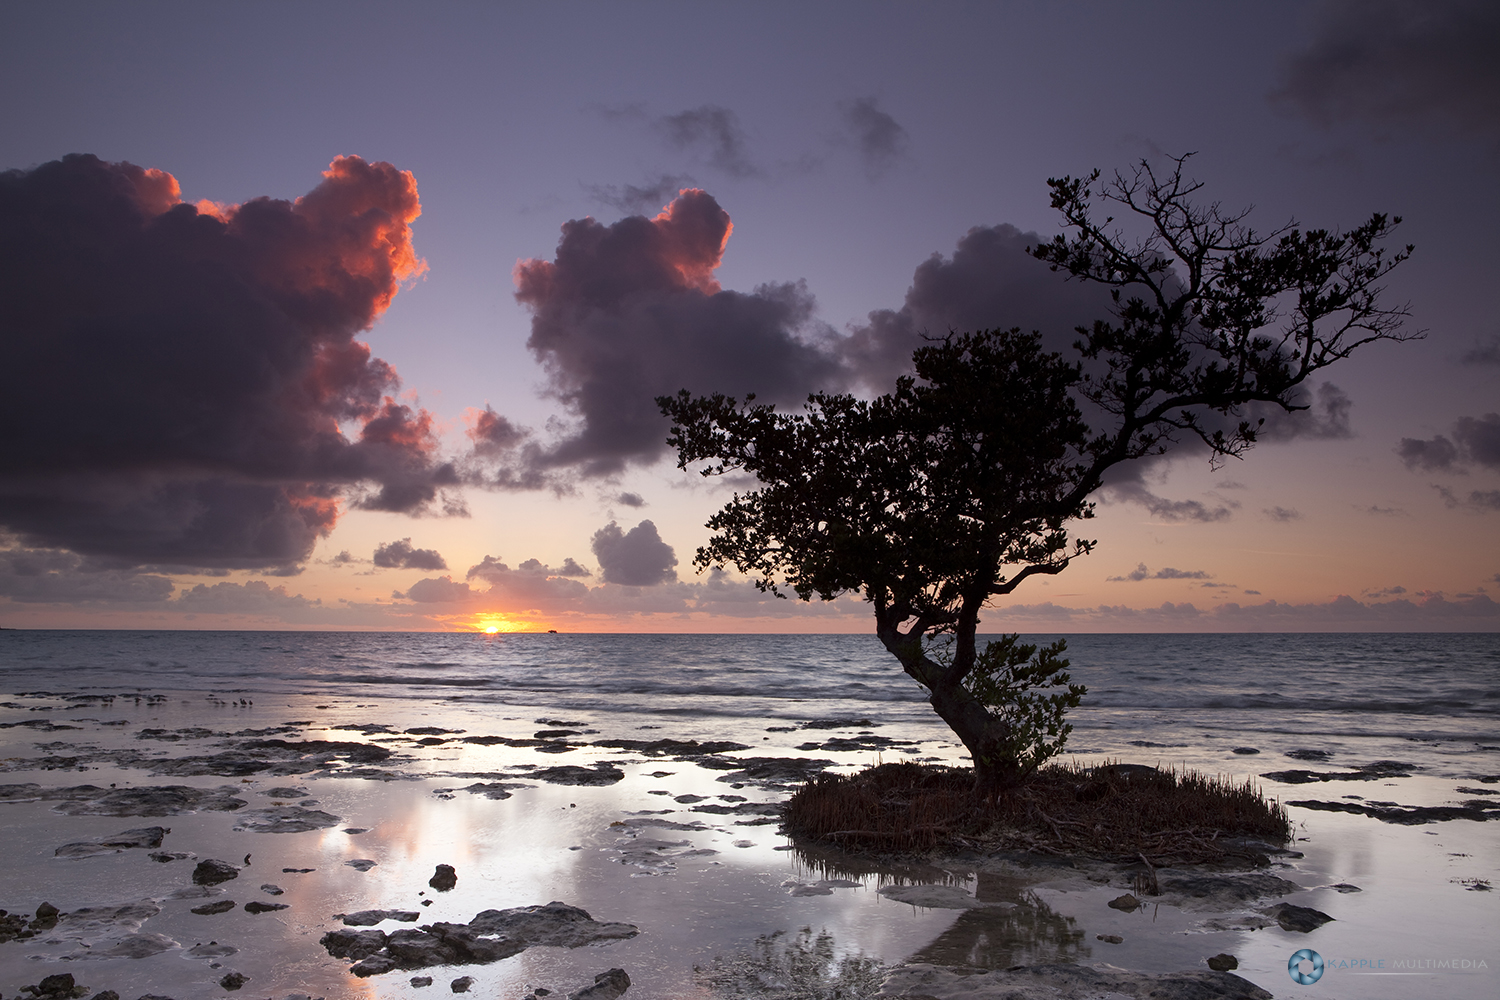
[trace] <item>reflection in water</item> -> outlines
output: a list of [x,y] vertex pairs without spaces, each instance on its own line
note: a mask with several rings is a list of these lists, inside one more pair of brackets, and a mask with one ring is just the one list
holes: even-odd
[[1085,932],[1078,927],[1074,918],[1058,914],[1032,892],[1019,893],[1019,904],[1010,907],[988,906],[965,910],[949,929],[907,960],[913,962],[998,969],[1052,962],[1076,963],[1092,953],[1084,943]]
[[709,990],[712,996],[726,1000],[751,997],[772,1000],[864,1000],[878,992],[886,971],[880,961],[860,955],[847,955],[836,960],[834,938],[826,929],[814,936],[810,927],[804,927],[793,937],[782,931],[758,937],[748,952],[743,952],[731,959],[716,957],[708,967],[695,967],[695,979]]

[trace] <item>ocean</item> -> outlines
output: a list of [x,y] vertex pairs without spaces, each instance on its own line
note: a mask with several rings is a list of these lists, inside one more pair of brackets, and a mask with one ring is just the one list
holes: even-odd
[[[0,631],[0,768],[8,788],[179,782],[206,789],[232,782],[223,772],[170,763],[186,751],[207,754],[281,727],[306,739],[383,741],[405,763],[388,771],[345,763],[236,778],[244,795],[273,782],[293,782],[361,833],[228,831],[230,814],[199,811],[157,821],[60,812],[51,799],[16,793],[0,803],[0,834],[25,848],[0,859],[0,907],[21,913],[49,891],[60,908],[153,899],[161,912],[133,931],[172,942],[159,953],[74,964],[105,986],[191,992],[233,964],[181,960],[208,930],[164,886],[184,882],[187,862],[130,867],[131,852],[62,863],[52,853],[62,838],[106,835],[132,822],[171,825],[181,853],[270,853],[338,876],[303,888],[288,914],[219,916],[215,939],[245,938],[236,960],[262,995],[415,996],[404,972],[359,981],[314,944],[337,908],[409,904],[435,863],[458,857],[461,889],[429,910],[465,921],[480,909],[562,901],[642,927],[637,940],[576,950],[540,948],[468,972],[501,995],[552,975],[567,993],[623,961],[638,985],[630,996],[716,997],[712,965],[783,947],[804,928],[829,934],[830,955],[895,961],[960,953],[984,968],[1059,957],[1013,923],[983,930],[984,949],[949,947],[975,911],[895,903],[881,887],[920,876],[882,871],[830,888],[783,842],[768,815],[787,788],[736,782],[727,794],[723,771],[599,746],[612,740],[727,740],[750,747],[739,756],[830,759],[846,770],[893,758],[963,762],[962,749],[872,635],[759,635]],[[1356,812],[1292,806],[1302,857],[1278,862],[1284,876],[1312,891],[1297,900],[1336,917],[1311,935],[1219,924],[1159,906],[1148,927],[1102,905],[1111,891],[1040,879],[1020,901],[1069,926],[1067,959],[1149,971],[1196,967],[1217,951],[1240,955],[1240,973],[1278,996],[1313,992],[1287,978],[1286,953],[1310,942],[1331,960],[1317,996],[1495,996],[1500,903],[1500,827],[1470,817],[1409,824],[1401,810],[1490,802],[1500,782],[1500,635],[1470,634],[1066,635],[1072,676],[1089,687],[1064,756],[1087,764],[1116,759],[1252,779],[1282,802],[1322,800]],[[124,933],[109,927],[45,946],[0,942],[0,995]],[[609,789],[521,783],[487,798],[465,784],[519,779],[562,760],[626,773]],[[1469,965],[1424,966],[1421,991],[1365,962],[1456,959]],[[368,877],[340,867],[351,851],[379,863]],[[562,746],[537,746],[538,727],[572,731]],[[975,873],[955,870],[931,877],[973,891]],[[649,860],[631,852],[645,832],[664,845]],[[715,813],[690,804],[712,796],[729,803]],[[1095,931],[1125,938],[1112,948]]]

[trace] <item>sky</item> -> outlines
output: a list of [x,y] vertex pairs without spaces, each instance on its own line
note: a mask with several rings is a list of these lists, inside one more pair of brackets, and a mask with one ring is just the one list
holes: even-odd
[[887,392],[923,334],[1015,325],[1056,338],[1099,315],[1098,290],[1059,280],[1024,249],[1061,231],[1045,181],[1186,155],[1203,201],[1252,210],[1250,225],[1351,229],[1378,211],[1403,217],[1396,237],[1417,249],[1386,281],[1385,302],[1408,305],[1410,342],[1373,344],[1320,374],[1303,414],[1276,423],[1248,455],[1216,469],[1189,448],[1117,480],[1081,532],[1099,545],[1057,577],[1032,579],[984,615],[984,631],[1500,630],[1500,327],[1492,297],[1500,261],[1500,9],[1486,2],[1368,3],[252,3],[7,3],[0,64],[0,344],[7,359],[0,458],[0,624],[7,627],[866,632],[874,617],[856,595],[828,603],[770,599],[736,575],[694,568],[708,518],[739,486],[677,469],[653,397],[678,390],[747,394],[793,408],[812,391]]

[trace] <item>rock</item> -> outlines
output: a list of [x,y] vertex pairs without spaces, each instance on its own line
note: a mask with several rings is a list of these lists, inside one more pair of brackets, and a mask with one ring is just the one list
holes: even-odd
[[378,865],[376,861],[369,859],[355,859],[344,862],[345,866],[351,867],[361,872],[365,872]]
[[387,935],[381,931],[353,931],[343,929],[325,933],[319,942],[332,957],[359,960],[376,954],[385,948],[387,941]]
[[1230,972],[1238,968],[1238,962],[1235,956],[1225,953],[1220,954],[1207,958],[1206,962],[1210,969],[1217,972]]
[[91,996],[88,1000],[120,1000],[119,994],[113,990],[105,990]]
[[359,835],[368,832],[368,828],[350,827],[352,828],[346,828],[343,832],[348,835]]
[[71,997],[76,986],[74,976],[70,974],[63,973],[50,975],[42,979],[39,984],[33,987],[26,988],[40,997]]
[[334,914],[335,918],[341,919],[346,926],[372,926],[388,919],[403,922],[414,922],[419,918],[419,913],[415,911],[389,910],[370,909],[348,914]]
[[178,860],[190,860],[196,858],[196,855],[190,852],[178,852],[154,851],[147,855],[152,860],[159,863],[169,863]]
[[78,957],[100,957],[138,959],[150,957],[177,947],[178,943],[172,938],[156,933],[135,933],[116,940],[109,947],[101,950],[97,948]]
[[1229,876],[1192,876],[1164,879],[1161,884],[1163,893],[1186,908],[1219,911],[1233,909],[1248,901],[1268,897],[1278,897],[1301,891],[1301,887],[1294,882],[1271,875],[1250,874]]
[[1259,754],[1261,751],[1257,748],[1245,746],[1233,748],[1232,753],[1239,755],[1252,755]]
[[38,798],[62,800],[52,810],[66,815],[133,816],[152,817],[177,815],[201,811],[236,811],[248,803],[234,794],[239,790],[231,786],[207,789],[179,785],[113,789],[85,785],[66,788],[43,789]]
[[573,765],[565,765],[542,769],[533,772],[529,776],[549,783],[565,785],[596,786],[611,785],[623,779],[624,772],[608,764],[602,764],[592,768]]
[[629,989],[632,981],[622,968],[613,968],[604,973],[596,975],[594,984],[568,995],[568,1000],[615,1000]]
[[1114,944],[1118,944],[1123,943],[1123,937],[1119,935],[1109,934],[1096,934],[1096,939],[1103,942]]
[[1347,883],[1337,883],[1328,887],[1342,894],[1354,893],[1363,891],[1360,887]]
[[1315,810],[1344,812],[1365,815],[1389,823],[1403,825],[1422,825],[1427,823],[1463,819],[1478,821],[1500,819],[1500,807],[1483,801],[1474,801],[1458,806],[1404,806],[1394,803],[1374,803],[1366,804],[1344,801],[1298,800],[1286,804]]
[[215,885],[238,877],[240,869],[230,863],[216,859],[208,859],[200,862],[195,868],[192,877],[194,883],[200,885]]
[[29,928],[34,931],[49,930],[55,927],[60,915],[60,910],[48,902],[44,902],[38,906],[33,919],[29,924]]
[[1282,903],[1260,912],[1273,918],[1285,930],[1303,933],[1307,933],[1335,919],[1326,914],[1311,908]]
[[138,828],[84,842],[70,843],[57,848],[54,852],[54,857],[80,858],[104,854],[122,853],[127,849],[160,847],[164,836],[170,832],[170,828],[155,826]]
[[1079,1000],[1086,997],[1151,998],[1155,1000],[1273,1000],[1272,994],[1229,972],[1193,971],[1158,974],[1094,968],[1065,963],[1022,966],[976,974],[971,970],[912,963],[894,967],[872,1000],[900,997],[929,1000],[1056,1000]]
[[310,794],[294,787],[281,786],[264,790],[258,793],[276,799],[293,799],[305,797]]
[[243,909],[247,912],[253,914],[257,914],[282,910],[289,908],[289,904],[279,903],[269,903],[256,900],[245,903]]
[[454,979],[450,984],[450,988],[453,993],[467,993],[475,982],[474,976],[464,976]]
[[274,884],[268,883],[260,885],[260,889],[270,895],[277,896],[284,894],[284,890]]
[[208,944],[199,944],[184,952],[184,957],[197,960],[213,961],[236,954],[239,950],[235,946],[222,944],[211,940]]
[[225,989],[231,991],[237,991],[246,983],[250,978],[239,972],[229,972],[219,980],[219,984]]
[[371,976],[398,968],[414,970],[442,965],[488,964],[507,958],[533,946],[574,947],[637,936],[639,929],[629,924],[595,922],[586,911],[557,901],[546,905],[481,911],[467,925],[443,922],[390,932],[339,930],[325,934],[320,942],[334,957],[361,958],[350,971],[359,977]]
[[908,884],[904,885],[886,885],[877,890],[879,895],[914,906],[943,909],[969,909],[988,905],[959,886],[930,884]]
[[413,977],[409,981],[410,985],[415,988],[421,988],[431,986],[434,979],[430,976]]
[[1106,906],[1125,912],[1132,912],[1141,906],[1140,901],[1134,895],[1127,893],[1109,901]]
[[456,872],[454,867],[446,864],[438,864],[433,875],[429,881],[429,886],[441,892],[451,891],[456,885]]
[[236,904],[234,900],[222,900],[216,902],[191,908],[189,912],[199,915],[213,915],[229,911],[235,908]]
[[291,873],[300,874],[311,873],[317,869],[312,868],[283,868],[282,873]]
[[288,805],[250,811],[240,814],[234,826],[235,831],[266,833],[293,833],[333,827],[342,822],[342,818],[320,810],[294,805]]

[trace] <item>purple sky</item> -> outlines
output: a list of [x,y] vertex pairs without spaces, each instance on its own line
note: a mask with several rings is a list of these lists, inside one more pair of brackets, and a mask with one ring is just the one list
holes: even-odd
[[1353,228],[1375,211],[1397,214],[1416,254],[1389,278],[1388,301],[1408,302],[1420,342],[1374,345],[1326,373],[1305,413],[1217,472],[1193,454],[1158,463],[1100,496],[1096,552],[1057,578],[1029,582],[986,617],[985,627],[1032,631],[1500,629],[1500,328],[1492,298],[1500,221],[1500,14],[1492,3],[859,4],[32,4],[8,8],[0,55],[0,339],[7,362],[8,445],[0,455],[0,624],[11,626],[857,631],[871,627],[861,603],[769,602],[735,577],[696,575],[690,560],[727,488],[675,470],[651,398],[682,386],[794,402],[817,388],[884,391],[921,331],[1021,325],[1056,337],[1097,314],[1097,297],[1035,265],[1022,248],[1058,231],[1045,180],[1187,152],[1206,199],[1253,209],[1252,225]]

